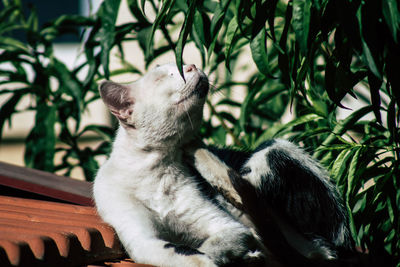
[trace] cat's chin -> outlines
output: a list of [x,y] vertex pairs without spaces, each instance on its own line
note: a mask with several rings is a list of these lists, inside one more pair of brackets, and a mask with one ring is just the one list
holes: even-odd
[[208,80],[205,76],[201,75],[194,91],[195,94],[200,98],[204,98],[207,96],[209,89],[209,84]]
[[195,97],[200,100],[202,100],[207,96],[209,89],[209,83],[206,75],[201,71],[196,69],[197,73],[192,76],[186,83],[181,91],[182,91],[182,96],[176,104],[177,105],[187,101],[187,100],[192,99]]

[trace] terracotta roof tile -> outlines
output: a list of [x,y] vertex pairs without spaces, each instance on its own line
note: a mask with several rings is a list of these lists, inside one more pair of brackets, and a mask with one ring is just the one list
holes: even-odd
[[147,267],[151,265],[138,264],[129,259],[122,260],[126,255],[114,231],[109,225],[105,224],[97,214],[91,198],[91,183],[54,175],[50,173],[12,165],[0,162],[0,266],[49,266],[53,267],[72,266],[133,267]]
[[93,207],[86,207],[68,204],[10,197],[0,196],[0,266],[76,266],[120,258],[125,255],[123,250],[112,228],[104,223],[97,215]]

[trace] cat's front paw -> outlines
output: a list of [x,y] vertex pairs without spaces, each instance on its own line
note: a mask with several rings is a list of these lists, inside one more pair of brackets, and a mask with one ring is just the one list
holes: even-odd
[[260,244],[251,233],[245,232],[238,232],[232,231],[228,233],[224,231],[221,235],[217,235],[207,239],[199,249],[200,251],[204,251],[206,255],[210,256],[218,266],[263,266],[265,263],[265,255],[261,251]]
[[248,251],[243,257],[243,261],[247,267],[258,267],[265,266],[266,262],[266,257],[260,250],[257,250],[253,251]]

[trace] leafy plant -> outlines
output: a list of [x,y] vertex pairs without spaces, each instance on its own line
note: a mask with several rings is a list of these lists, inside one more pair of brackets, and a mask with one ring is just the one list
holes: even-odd
[[[108,54],[109,46],[114,44],[114,39],[107,38],[107,43],[103,38],[110,29],[116,36],[122,30],[116,29],[114,33],[114,27],[117,11],[104,4],[95,16],[89,17],[74,15],[64,15],[40,27],[35,9],[31,9],[29,16],[25,15],[24,8],[19,1],[8,2],[4,1],[4,8],[0,13],[0,29],[1,35],[0,44],[1,52],[0,61],[4,67],[0,72],[2,77],[0,94],[6,94],[11,95],[2,106],[0,112],[0,133],[7,120],[11,123],[12,114],[27,111],[35,111],[35,123],[26,140],[25,162],[27,166],[53,172],[64,168],[66,176],[76,166],[82,167],[89,181],[98,167],[95,156],[107,153],[109,149],[109,142],[105,142],[95,149],[88,147],[81,148],[78,143],[82,135],[89,131],[94,131],[110,139],[112,135],[111,129],[103,126],[91,125],[81,129],[81,115],[90,103],[99,98],[95,77],[100,77],[99,70],[100,61],[109,60],[104,54]],[[91,34],[85,43],[87,61],[72,70],[68,69],[65,64],[54,56],[53,43],[56,38],[63,34],[69,33],[80,35],[80,28],[98,30]],[[30,105],[22,110],[17,108],[23,97],[30,97]],[[62,164],[55,165],[54,158],[56,153],[63,153]],[[16,31],[21,32],[27,41],[23,42],[13,37]],[[102,52],[95,54],[94,51],[97,46],[102,46]],[[84,78],[78,78],[81,73],[86,74]],[[57,145],[57,141],[62,142],[63,146]],[[56,126],[60,128],[60,132],[56,132]],[[107,18],[115,21],[104,21]],[[89,71],[81,71],[88,67]]]
[[[400,56],[399,36],[400,12],[397,0],[292,0],[288,1],[268,0],[191,0],[165,0],[161,2],[150,0],[127,0],[128,5],[135,22],[114,26],[120,1],[105,1],[97,13],[90,17],[64,16],[38,29],[34,13],[25,19],[19,3],[4,1],[6,7],[0,14],[0,46],[4,50],[0,57],[0,62],[8,62],[13,65],[13,70],[2,70],[3,84],[19,82],[18,89],[0,91],[11,95],[0,110],[0,128],[17,111],[16,105],[23,96],[29,94],[33,100],[30,109],[36,110],[36,125],[28,137],[26,159],[27,165],[52,171],[62,168],[68,170],[77,165],[82,166],[89,180],[97,167],[95,156],[109,152],[109,143],[105,142],[95,150],[79,147],[79,140],[85,131],[95,130],[110,139],[113,133],[110,128],[95,126],[80,129],[80,115],[90,102],[98,98],[95,80],[123,72],[139,72],[133,65],[125,61],[122,45],[125,41],[137,41],[146,59],[146,67],[166,51],[174,50],[176,63],[182,69],[184,48],[187,43],[194,43],[202,59],[202,65],[214,79],[214,93],[207,102],[209,114],[201,130],[202,137],[210,143],[235,146],[243,149],[254,148],[269,138],[286,137],[300,144],[327,167],[343,196],[350,215],[352,235],[357,244],[381,264],[400,266],[400,230],[399,215],[400,199],[399,180],[400,132],[399,128],[400,78],[396,72],[396,64]],[[83,26],[86,38],[82,40],[87,62],[70,71],[53,56],[51,47],[54,37]],[[109,55],[113,47],[117,48],[125,68],[121,70],[109,70]],[[28,43],[22,43],[7,35],[17,28],[26,32]],[[232,88],[239,87],[245,92],[243,101],[232,100]],[[236,77],[246,68],[252,70],[247,81],[238,83]],[[55,153],[65,153],[62,165],[55,166],[52,159]],[[26,64],[32,66],[36,76],[32,81],[28,80],[25,69]],[[148,16],[147,7],[157,14],[153,21]],[[244,67],[240,61],[240,57],[252,57]],[[60,81],[56,87],[52,87],[50,80],[52,76]],[[349,115],[343,119],[339,116],[347,109]],[[66,120],[73,120],[75,125],[72,130]],[[67,145],[57,149],[56,140]],[[60,125],[62,130],[58,135],[54,125]],[[79,160],[77,164],[70,164],[71,157]],[[86,73],[83,80],[78,78],[77,73]],[[160,41],[154,42],[157,35],[161,36]]]

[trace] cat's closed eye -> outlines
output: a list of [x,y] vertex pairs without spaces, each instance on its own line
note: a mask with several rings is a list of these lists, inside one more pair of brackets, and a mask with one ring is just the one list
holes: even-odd
[[158,75],[156,78],[155,76],[154,82],[159,82],[163,80],[164,80],[164,78],[168,75],[164,74],[162,74]]

